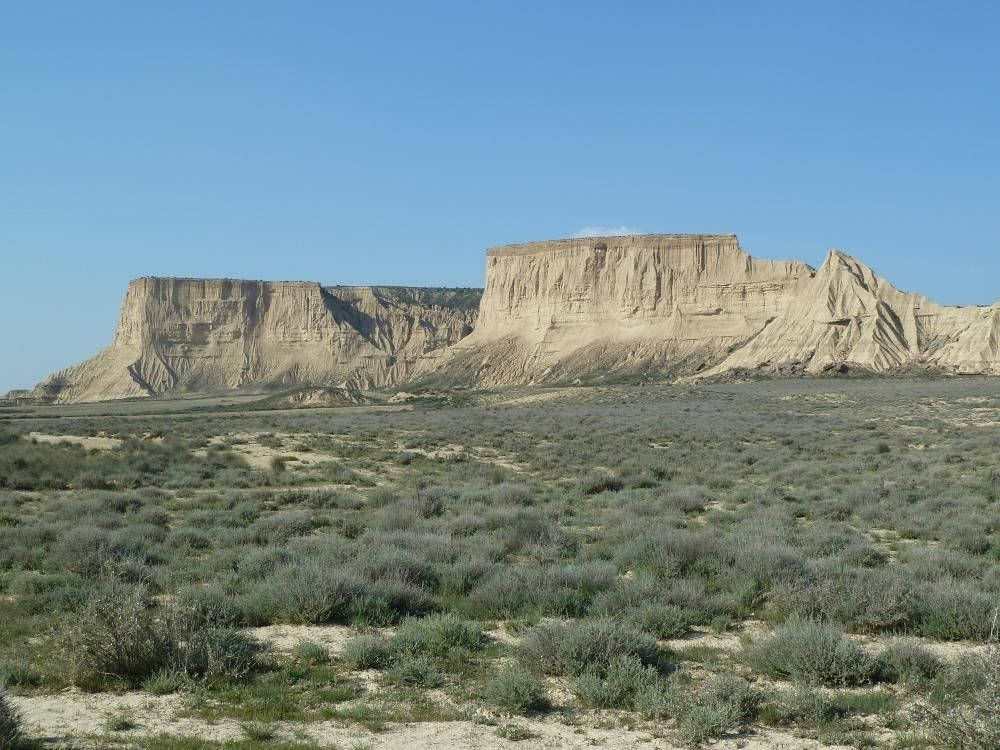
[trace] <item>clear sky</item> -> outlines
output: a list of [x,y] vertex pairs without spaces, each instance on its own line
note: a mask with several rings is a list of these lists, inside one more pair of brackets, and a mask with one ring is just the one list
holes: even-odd
[[0,390],[27,385],[110,344],[127,280],[143,274],[309,280],[330,284],[482,285],[486,246],[572,235],[587,227],[625,227],[644,232],[735,232],[752,255],[819,262],[831,246],[858,256],[897,285],[949,303],[991,303],[1000,296],[1000,3],[955,0],[835,2],[399,2],[80,2],[3,2],[0,30]]

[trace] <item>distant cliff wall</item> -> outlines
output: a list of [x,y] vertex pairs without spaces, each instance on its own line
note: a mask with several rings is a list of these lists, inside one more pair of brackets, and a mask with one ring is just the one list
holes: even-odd
[[155,395],[174,392],[219,390],[259,384],[310,383],[369,388],[388,384],[404,378],[417,360],[436,348],[451,345],[470,332],[475,319],[477,291],[383,287],[324,287],[314,282],[279,282],[164,278],[148,277],[130,282],[112,345],[87,361],[50,376],[28,394],[37,401],[63,403]]
[[562,240],[496,248],[487,252],[487,277],[477,326],[473,334],[425,365],[455,378],[490,385],[533,382],[647,369],[682,375],[719,360],[731,349],[759,332],[769,321],[783,314],[811,281],[816,271],[802,262],[758,260],[743,252],[735,235],[648,235]]
[[494,248],[486,253],[486,290],[382,287],[332,287],[315,283],[145,278],[130,283],[113,344],[90,360],[52,375],[29,392],[11,392],[8,403],[74,402],[267,385],[304,384],[373,388],[406,383],[485,386],[641,377],[663,380],[713,377],[732,373],[818,373],[847,366],[878,372],[919,369],[968,374],[1000,374],[1000,307],[949,307],[892,286],[864,264],[839,251],[830,251],[819,270],[799,261],[757,260],[742,250],[735,235],[648,235],[571,239]]

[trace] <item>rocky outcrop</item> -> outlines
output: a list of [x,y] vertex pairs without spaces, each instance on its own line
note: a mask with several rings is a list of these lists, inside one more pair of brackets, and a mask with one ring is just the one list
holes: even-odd
[[934,369],[955,373],[1000,374],[1000,307],[945,307],[919,295],[898,290],[860,262],[836,249],[829,253],[812,282],[802,290],[794,302],[759,333],[709,371],[710,375],[738,369],[776,371],[799,368],[806,373],[819,373],[841,364],[876,372],[917,368]]
[[419,359],[435,349],[455,343],[471,331],[476,312],[478,291],[379,287],[324,287],[317,283],[159,278],[136,279],[128,287],[113,344],[87,361],[50,376],[29,394],[36,403],[66,403],[158,395],[168,393],[230,389],[253,385],[308,383],[356,388],[372,388],[403,380]]
[[487,279],[475,333],[425,364],[439,375],[480,384],[496,385],[653,371],[666,374],[687,374],[718,360],[730,350],[759,333],[769,321],[784,314],[814,277],[815,270],[802,262],[758,260],[742,251],[735,235],[652,235],[563,240],[497,248],[487,252]]
[[803,263],[756,260],[743,251],[734,235],[654,235],[563,240],[488,250],[486,286],[475,333],[422,363],[431,379],[490,385],[645,375],[660,378],[705,378],[733,371],[783,374],[828,372],[859,368],[875,372],[920,368],[959,373],[1000,373],[1000,307],[945,307],[919,295],[896,290],[865,265],[839,251],[831,251],[818,271]]
[[743,251],[734,235],[650,235],[573,239],[489,249],[485,291],[461,290],[373,287],[325,287],[315,283],[144,278],[130,284],[113,345],[90,360],[49,377],[30,392],[10,395],[10,403],[87,401],[276,384],[368,388],[400,384],[493,386],[643,376],[659,379],[714,377],[730,373],[817,373],[859,368],[875,372],[922,369],[959,373],[1000,374],[1000,307],[947,307],[893,287],[865,265],[839,251],[831,251],[818,271],[802,262],[757,260]]

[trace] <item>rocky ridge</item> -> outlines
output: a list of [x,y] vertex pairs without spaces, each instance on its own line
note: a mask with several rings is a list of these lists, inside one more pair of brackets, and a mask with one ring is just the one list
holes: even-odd
[[384,287],[326,287],[314,282],[277,282],[146,277],[129,283],[113,344],[93,358],[52,375],[29,392],[17,395],[21,403],[68,403],[160,395],[170,393],[233,389],[253,385],[327,385],[355,389],[375,388],[405,379],[417,360],[436,348],[452,344],[471,331],[479,291]]
[[882,373],[903,369],[923,369],[966,374],[1000,374],[1000,307],[948,307],[892,286],[864,264],[839,251],[831,251],[819,270],[797,261],[759,260],[743,251],[735,235],[644,235],[571,239],[494,248],[487,252],[486,290],[460,290],[376,287],[327,287],[317,283],[145,278],[130,283],[113,344],[90,360],[52,375],[30,391],[9,394],[20,403],[78,402],[263,385],[314,385],[362,389],[410,383],[491,386],[637,376],[698,379],[729,373],[813,373],[850,368]]

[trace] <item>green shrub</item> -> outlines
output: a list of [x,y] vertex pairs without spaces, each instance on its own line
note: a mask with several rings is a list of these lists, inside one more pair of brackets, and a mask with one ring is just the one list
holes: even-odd
[[821,684],[831,686],[846,686],[862,684],[871,681],[876,669],[876,660],[861,647],[833,625],[815,620],[801,620],[793,619],[763,640],[744,649],[744,657],[749,665],[773,677],[800,680],[810,684]]
[[989,637],[996,605],[995,596],[981,589],[978,585],[965,581],[946,579],[927,585],[918,591],[915,604],[917,621],[916,630],[919,635],[940,640],[985,640]]
[[0,690],[0,750],[11,750],[16,747],[22,735],[21,720],[20,714],[5,694]]
[[388,673],[388,677],[391,682],[398,685],[422,687],[438,687],[444,683],[444,676],[438,671],[433,662],[428,656],[421,654],[404,654],[395,659]]
[[573,687],[574,693],[585,707],[629,709],[634,707],[638,695],[657,681],[658,674],[655,668],[645,665],[635,656],[619,655],[603,670],[585,671],[576,678]]
[[561,623],[549,623],[534,627],[525,634],[521,647],[521,660],[527,666],[547,674],[576,676],[589,672],[602,676],[607,675],[608,669],[622,657],[632,657],[645,666],[660,667],[661,658],[655,639],[627,624],[610,619],[596,619]]
[[727,733],[742,730],[756,715],[761,702],[761,694],[738,676],[720,676],[712,678],[696,690],[681,707],[678,719],[678,728],[682,741],[693,746],[699,746],[710,739],[719,737]]
[[222,678],[232,680],[244,679],[258,667],[257,658],[261,648],[258,642],[243,632],[229,628],[203,628],[190,634],[181,651],[180,662],[183,670],[191,677],[209,678]]
[[408,615],[424,614],[434,607],[433,599],[424,589],[396,580],[371,580],[363,574],[336,561],[308,560],[277,569],[241,600],[244,616],[250,622],[288,622],[308,624],[342,623],[391,624]]
[[444,614],[433,614],[420,619],[412,619],[405,621],[391,642],[395,651],[423,654],[439,658],[447,656],[452,650],[459,649],[471,653],[480,652],[485,646],[488,640],[478,625],[450,613]]
[[259,518],[252,526],[251,533],[255,541],[259,544],[283,545],[294,537],[308,535],[312,530],[312,518],[310,513],[300,510],[284,510]]
[[130,686],[137,686],[157,670],[167,666],[176,655],[177,645],[168,623],[157,617],[147,593],[143,588],[115,579],[104,582],[94,598],[70,626],[67,639],[70,655],[74,663],[74,679],[78,684],[91,685],[108,678],[120,680]]
[[638,691],[635,697],[635,709],[647,719],[664,720],[678,715],[686,695],[686,689],[674,679],[666,679],[645,685]]
[[545,683],[536,676],[526,670],[514,667],[504,670],[487,682],[484,691],[484,697],[491,703],[512,713],[523,714],[548,710],[551,705]]
[[877,671],[881,679],[895,683],[923,683],[933,679],[941,669],[942,663],[932,651],[915,641],[898,639],[890,643],[877,659]]
[[175,667],[166,667],[158,670],[153,673],[142,682],[142,690],[154,695],[165,695],[175,693],[180,691],[189,684],[189,678],[183,671]]
[[595,471],[580,480],[580,491],[585,495],[593,495],[605,492],[617,492],[623,489],[625,483],[620,477],[604,472],[597,472]]
[[189,587],[184,589],[179,593],[176,604],[176,614],[182,627],[192,630],[204,627],[231,627],[237,625],[241,618],[241,612],[234,598],[225,592],[219,584],[210,584],[206,586]]
[[761,710],[761,721],[769,725],[790,727],[794,726],[817,727],[835,720],[843,715],[842,710],[823,694],[801,684],[792,690],[784,691],[773,697]]
[[902,629],[908,626],[912,616],[913,586],[906,578],[895,570],[862,568],[846,572],[831,584],[832,591],[821,592],[823,610],[825,614],[852,632],[875,633]]
[[42,681],[42,677],[35,669],[29,660],[22,657],[10,657],[0,656],[0,688],[7,686],[22,687],[37,687]]
[[373,669],[382,669],[388,666],[391,660],[393,652],[388,639],[377,635],[363,635],[348,640],[341,655],[344,662],[352,669],[358,670]]
[[948,691],[939,697],[939,705],[925,710],[925,716],[934,735],[943,746],[956,748],[960,750],[994,750],[1000,746],[1000,623],[995,619],[991,644],[985,655],[972,659],[956,677],[963,678],[958,690]]
[[329,663],[330,659],[330,655],[328,647],[323,643],[308,641],[298,642],[293,648],[292,655],[299,661],[307,665],[316,666]]
[[698,622],[698,618],[696,614],[687,609],[671,605],[659,605],[652,604],[643,606],[631,614],[629,619],[641,630],[664,640],[678,638],[689,632],[692,626]]

